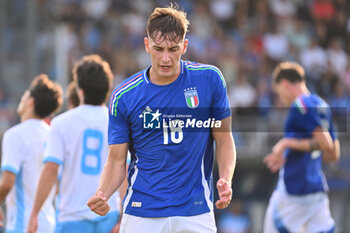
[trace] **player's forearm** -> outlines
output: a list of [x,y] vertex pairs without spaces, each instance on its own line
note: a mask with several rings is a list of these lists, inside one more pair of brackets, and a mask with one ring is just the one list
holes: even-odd
[[55,183],[57,179],[58,169],[58,165],[56,169],[56,165],[53,166],[47,163],[44,168],[41,174],[37,188],[36,193],[35,200],[33,205],[32,214],[37,215],[39,214],[39,212],[48,196]]
[[2,184],[0,186],[0,203],[2,203],[5,199],[7,195],[11,189],[12,188],[9,188],[5,186]]
[[[288,148],[294,150],[303,151],[308,152],[315,149],[318,149],[319,147],[315,145],[314,147],[314,143],[313,139],[302,139],[288,138],[284,138],[282,142],[284,150]],[[312,148],[315,147],[317,148]]]
[[0,203],[2,203],[5,199],[8,194],[14,185],[16,179],[16,175],[13,173],[6,170],[5,170],[2,175],[2,177],[0,185]]
[[123,182],[125,178],[126,172],[126,167],[125,162],[116,161],[112,159],[108,159],[101,176],[100,183],[98,190],[99,191],[103,192],[107,199],[108,200],[116,190],[120,187]]
[[[125,177],[123,181],[118,190],[120,197],[120,198],[122,201],[126,193],[126,191],[128,187],[128,182],[126,174]],[[128,168],[128,166],[126,166],[125,172],[127,172]]]
[[328,143],[328,141],[324,142],[318,140],[314,137],[306,139],[287,138],[284,138],[282,144],[283,142],[283,146],[285,149],[289,148],[295,150],[309,152],[315,150],[321,150],[325,153],[329,153],[333,150],[334,144],[335,143]]
[[224,179],[230,184],[231,184],[236,164],[236,152],[234,142],[232,136],[230,132],[224,132],[229,135],[227,135],[224,140],[220,140],[216,141],[216,156],[218,165],[219,173],[219,177]]
[[334,142],[334,144],[333,149],[329,152],[323,153],[323,161],[325,162],[329,162],[336,161],[340,159],[340,144],[338,139],[337,138]]

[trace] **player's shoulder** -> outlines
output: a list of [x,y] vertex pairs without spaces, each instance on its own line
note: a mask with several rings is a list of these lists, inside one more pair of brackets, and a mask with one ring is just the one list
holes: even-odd
[[71,122],[74,121],[74,116],[78,114],[80,106],[77,107],[72,109],[71,109],[58,115],[52,119],[51,124],[53,126],[58,125],[67,124],[67,122]]
[[[33,124],[33,120],[31,119],[25,121],[13,126],[7,130],[6,131],[4,134],[4,138],[6,138],[6,140],[18,140],[21,138],[25,138],[31,135],[39,130],[44,130],[48,132],[49,131],[49,127],[47,124],[39,120],[34,120],[39,122],[37,123],[39,124]],[[45,124],[47,125],[45,127],[44,123]],[[38,127],[41,126],[41,128]]]
[[226,87],[226,83],[223,75],[219,68],[213,65],[203,63],[199,63],[191,61],[184,61],[184,69],[191,74],[197,75],[200,77],[205,77],[209,78],[208,81],[223,84],[225,88]]
[[4,134],[4,138],[10,138],[19,136],[23,130],[24,126],[23,122],[20,123],[15,125],[6,130]]
[[202,63],[195,62],[191,61],[183,61],[184,67],[186,69],[190,71],[199,72],[207,71],[211,72],[210,71],[217,73],[215,72],[221,72],[219,68],[213,65]]
[[302,95],[298,96],[295,102],[301,102],[307,107],[314,108],[312,107],[324,106],[328,106],[328,105],[325,100],[324,100],[318,95],[313,93],[313,94]]
[[329,107],[327,103],[319,96],[316,94],[309,94],[305,95],[301,95],[296,98],[292,105],[292,107],[302,114],[303,115],[307,113],[314,112],[319,108],[322,107],[327,108]]
[[[134,93],[142,87],[145,80],[145,75],[146,69],[136,73],[123,81],[118,85],[115,88],[112,92],[110,99],[109,107],[110,111],[110,114],[113,114],[113,112],[116,108],[117,107],[119,102],[127,95]],[[138,96],[136,95],[130,95],[136,97]]]
[[50,126],[43,121],[42,120],[34,119],[29,119],[25,121],[24,121],[13,126],[6,131],[5,134],[10,135],[22,135],[29,132],[33,132],[33,130],[39,129],[39,127],[45,130],[49,130]]
[[142,70],[132,75],[126,79],[124,80],[114,88],[114,89],[111,96],[115,96],[116,94],[124,91],[134,86],[139,84],[144,81],[144,76],[145,70]]

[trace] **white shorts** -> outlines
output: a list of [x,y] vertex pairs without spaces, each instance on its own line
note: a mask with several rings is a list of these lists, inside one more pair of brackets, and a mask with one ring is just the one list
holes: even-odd
[[329,201],[326,193],[318,193],[299,196],[289,195],[283,191],[275,190],[271,198],[266,212],[264,226],[264,233],[280,233],[284,232],[289,233],[317,233],[321,232],[330,233],[334,232],[335,224],[331,216],[329,206]]
[[213,211],[208,213],[192,216],[184,216],[186,217],[178,216],[171,217],[153,218],[139,217],[127,214],[123,214],[121,224],[120,233],[174,233],[182,232],[191,233],[216,233],[217,229],[216,228],[214,216]]

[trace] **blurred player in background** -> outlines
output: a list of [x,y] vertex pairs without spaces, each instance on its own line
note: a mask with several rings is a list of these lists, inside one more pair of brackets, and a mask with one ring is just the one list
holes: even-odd
[[68,85],[66,97],[68,102],[68,110],[72,109],[78,106],[79,106],[80,103],[77,91],[76,84],[74,81]]
[[[21,123],[7,130],[3,139],[2,150],[2,180],[0,186],[0,203],[6,198],[6,205],[7,209],[6,220],[6,232],[26,232],[30,215],[34,200],[36,189],[43,163],[44,150],[47,144],[50,127],[42,120],[49,116],[57,110],[62,105],[63,99],[61,87],[49,80],[45,74],[41,74],[34,79],[29,87],[24,93],[18,106],[17,111],[21,119]],[[54,194],[52,191],[38,214],[38,219],[41,223],[38,232],[54,232],[55,222],[55,213],[53,205],[53,200]]]
[[273,172],[279,171],[279,181],[277,187],[272,196],[266,213],[264,231],[265,233],[284,232],[305,232],[309,233],[322,232],[334,232],[335,224],[331,216],[329,206],[329,202],[327,194],[328,189],[325,178],[322,172],[322,161],[337,161],[340,156],[340,149],[339,142],[333,127],[331,111],[329,107],[318,95],[310,93],[306,86],[304,70],[298,63],[283,62],[276,67],[273,73],[273,87],[275,92],[283,103],[290,108],[286,122],[284,136],[272,149],[272,153],[265,157],[264,161],[269,169]]
[[[220,200],[216,202],[216,208],[224,208],[228,206],[232,195],[231,183],[235,165],[235,148],[231,130],[231,116],[224,78],[219,70],[214,66],[195,63],[181,60],[181,56],[186,52],[188,41],[184,38],[189,24],[184,12],[171,6],[166,8],[156,8],[148,19],[147,36],[144,40],[146,51],[151,55],[152,65],[129,78],[116,87],[111,97],[109,121],[109,141],[110,147],[108,160],[101,177],[100,185],[95,194],[88,202],[89,207],[98,214],[104,215],[110,210],[107,202],[120,185],[125,177],[125,166],[128,147],[132,156],[128,174],[129,187],[123,204],[124,212],[121,225],[121,232],[135,233],[192,232],[217,232],[213,212],[212,179],[213,155],[213,139],[216,143],[216,153],[220,178],[217,183]],[[201,109],[208,110],[203,117],[214,118],[220,122],[221,128],[198,131],[183,131],[181,127],[163,127],[163,129],[145,129],[144,122],[149,118],[151,126],[155,122],[160,123],[162,107],[167,114],[176,114],[179,109],[183,109],[187,114],[195,113]]]
[[107,139],[108,117],[108,110],[105,104],[106,98],[109,91],[113,76],[108,63],[103,60],[97,55],[86,56],[77,63],[73,71],[73,75],[74,81],[78,88],[78,94],[81,105],[62,114],[53,119],[48,145],[44,160],[46,163],[41,175],[31,216],[28,232],[36,232],[37,226],[42,224],[38,219],[38,214],[48,194],[56,181],[59,167],[62,166],[62,172],[60,175],[60,192],[56,207],[58,211],[56,229],[56,233],[77,232],[87,233],[91,232],[100,233],[109,233],[117,222],[119,213],[118,208],[118,203],[119,196],[114,196],[108,201],[112,211],[105,217],[101,217],[90,211],[86,204],[89,197],[94,194],[97,189],[103,165],[107,158],[108,150]]

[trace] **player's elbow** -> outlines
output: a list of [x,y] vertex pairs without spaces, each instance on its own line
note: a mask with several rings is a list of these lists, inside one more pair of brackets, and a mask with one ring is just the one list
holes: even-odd
[[329,137],[320,137],[316,139],[318,143],[320,150],[325,154],[332,154],[334,152],[334,148],[335,146],[333,140]]
[[3,194],[4,192],[5,194],[9,193],[13,186],[13,185],[9,183],[3,182],[0,187],[2,188],[0,188]]
[[334,147],[333,143],[325,143],[320,145],[320,149],[321,149],[323,153],[328,154],[332,154],[333,150],[333,145]]
[[338,161],[340,158],[340,144],[338,138],[337,141],[336,139],[332,145],[332,148],[328,151],[324,152],[324,161],[330,161],[328,162]]
[[334,150],[334,156],[333,154],[334,161],[338,161],[340,158],[340,143],[338,139],[337,138],[334,142],[334,148],[333,152]]

